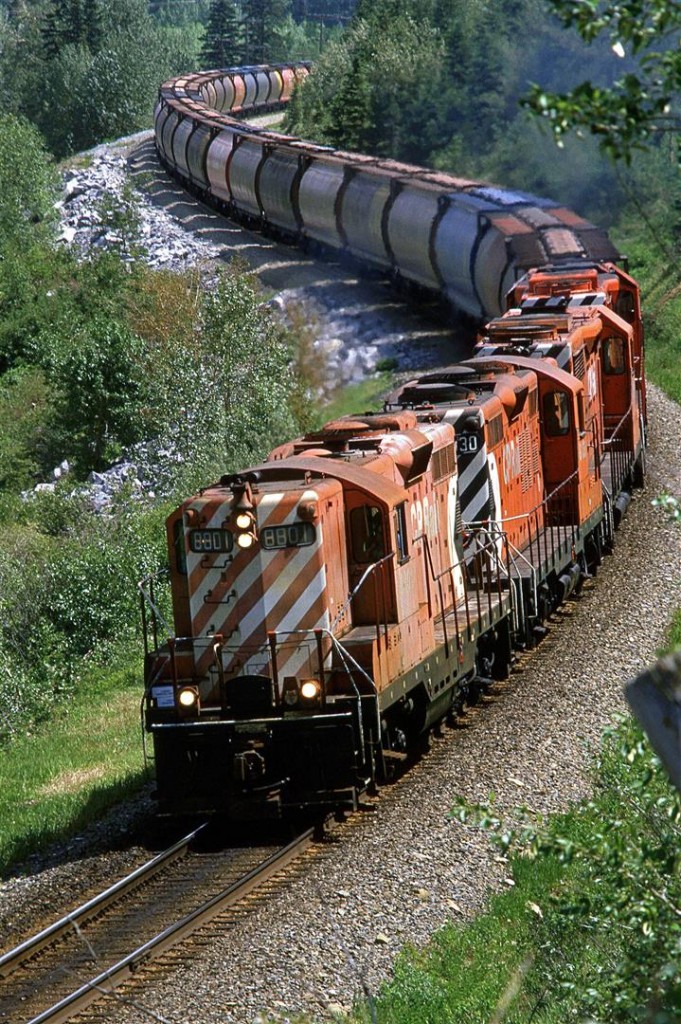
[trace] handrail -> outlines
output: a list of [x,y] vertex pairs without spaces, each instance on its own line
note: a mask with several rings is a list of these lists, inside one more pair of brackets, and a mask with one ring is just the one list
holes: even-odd
[[[537,582],[536,578],[537,574],[536,568],[532,562],[514,545],[508,541],[508,547],[518,559],[522,560],[529,569],[534,603],[534,612],[535,616],[539,616],[538,597]],[[525,622],[525,614],[523,589],[521,584],[518,588],[519,600],[522,606],[522,618]],[[515,609],[516,629],[520,633],[520,620],[517,609]],[[521,580],[520,573],[517,571],[517,579]]]
[[[632,402],[621,417],[612,432],[611,436],[603,441],[603,448],[606,449],[611,445],[616,438],[619,431],[628,419],[630,419],[633,415],[634,407]],[[604,449],[603,458],[607,455]]]
[[[609,456],[611,471],[611,480],[613,492],[617,494],[621,491],[633,465],[636,453],[633,447],[633,418],[635,410],[632,403],[613,429],[610,437],[604,443],[601,463]],[[632,429],[632,440],[631,443],[625,434]]]
[[[459,612],[460,604],[456,599],[456,590],[454,574],[458,568],[461,572],[463,591],[463,600],[461,604],[466,617],[466,627],[470,636],[472,632],[471,613],[470,605],[471,597],[467,574],[470,559],[464,554],[463,558],[444,568],[439,573],[435,572],[427,536],[422,533],[415,541],[425,541],[426,561],[431,574],[428,578],[438,587],[441,620],[444,633],[445,655],[449,657],[449,641],[446,618],[448,614],[453,614],[456,633],[459,634]],[[478,586],[474,591],[478,621],[482,616],[482,596],[487,595],[488,614],[492,615],[492,583],[496,581],[497,592],[501,598],[502,560],[497,557],[496,540],[492,539],[487,528],[475,529],[476,539],[483,542],[476,551],[474,556],[482,567],[482,556],[487,556],[489,569],[493,562],[496,569],[495,581],[489,576],[490,585],[483,593]],[[445,610],[442,581],[445,576],[449,577],[453,595],[452,604],[450,610]],[[509,570],[504,566],[507,575],[510,579]]]
[[332,627],[318,627],[314,629],[274,630],[269,632],[268,636],[293,636],[295,635],[313,637],[318,633],[326,634],[329,638],[336,649],[343,653],[370,685],[374,693],[377,693],[376,687],[375,683],[366,671],[352,656],[342,645],[340,641],[332,632]]
[[464,521],[465,528],[488,528],[493,523],[499,525],[525,519],[536,513],[558,495],[560,491],[576,478],[579,476],[579,469],[576,469],[551,492],[547,495],[532,509],[527,512],[512,516],[508,516],[495,519]]
[[361,588],[368,577],[380,566],[384,563],[391,560],[396,556],[394,551],[388,554],[377,561],[368,565],[364,572],[355,586],[348,596],[342,607],[340,608],[331,624],[331,629],[335,629],[339,622],[350,606],[353,600]]
[[[153,614],[153,622],[154,642],[158,649],[158,639],[156,626],[156,622],[160,622],[169,637],[173,636],[173,631],[168,624],[159,608],[154,600],[153,589],[154,591],[154,582],[165,576],[169,576],[169,570],[165,568],[142,579],[137,585],[140,596],[142,610],[143,630],[146,644],[147,628],[146,630],[145,602],[148,604]],[[148,593],[145,588],[148,587]]]
[[[365,746],[363,717],[359,712],[359,704],[361,700],[361,694],[352,673],[348,668],[348,661],[370,686],[375,703],[377,736],[377,741],[380,736],[380,711],[378,703],[378,691],[374,680],[334,635],[331,629],[322,627],[314,629],[274,630],[267,634],[273,661],[273,679],[277,676],[276,663],[276,656],[277,636],[314,636],[317,643],[319,638],[323,633],[330,639],[332,646],[338,653],[358,702],[358,725],[360,744],[360,749],[364,756]],[[325,698],[325,683],[323,670],[319,681]]]

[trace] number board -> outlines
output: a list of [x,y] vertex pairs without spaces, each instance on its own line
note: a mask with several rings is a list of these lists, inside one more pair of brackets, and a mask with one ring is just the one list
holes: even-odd
[[265,527],[260,532],[260,542],[265,550],[290,548],[308,546],[314,543],[316,534],[314,526],[307,522],[297,522],[288,525]]
[[233,537],[231,531],[220,529],[195,529],[189,531],[189,542],[190,550],[195,553],[229,553],[233,548]]
[[478,435],[473,433],[462,433],[456,437],[457,445],[457,452],[459,455],[472,454],[478,451],[480,446],[480,440]]

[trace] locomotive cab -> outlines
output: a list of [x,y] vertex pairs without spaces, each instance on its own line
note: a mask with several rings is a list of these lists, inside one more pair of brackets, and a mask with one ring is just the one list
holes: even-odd
[[634,384],[643,424],[647,424],[647,405],[645,381],[644,332],[639,287],[633,278],[622,268],[610,262],[598,263],[565,261],[557,264],[529,270],[513,285],[506,297],[506,310],[522,306],[532,306],[535,311],[552,311],[561,299],[573,309],[592,305],[608,307],[631,328],[632,361]]

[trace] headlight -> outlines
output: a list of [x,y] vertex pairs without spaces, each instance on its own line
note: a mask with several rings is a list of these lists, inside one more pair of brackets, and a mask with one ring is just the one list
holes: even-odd
[[316,699],[320,696],[321,690],[320,683],[314,679],[306,679],[301,682],[300,693],[302,698],[307,701],[311,701]]
[[188,687],[180,690],[178,697],[179,704],[185,709],[193,708],[198,702],[198,693],[196,689]]
[[244,532],[237,535],[237,545],[244,550],[249,548],[253,545],[255,538],[253,534],[248,532]]
[[254,523],[254,518],[251,512],[239,512],[236,517],[235,522],[236,525],[239,530],[247,530],[251,529]]

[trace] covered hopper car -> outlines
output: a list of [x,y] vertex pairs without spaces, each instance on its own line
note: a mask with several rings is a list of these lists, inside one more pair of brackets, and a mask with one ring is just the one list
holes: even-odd
[[568,260],[612,261],[618,254],[605,232],[557,202],[408,164],[338,150],[248,124],[239,119],[244,114],[288,102],[295,82],[308,74],[307,64],[214,70],[170,80],[161,86],[155,114],[155,139],[161,161],[185,185],[232,216],[297,244],[317,244],[337,250],[442,296],[458,310],[478,320],[501,314],[505,307],[505,296],[523,270]]

